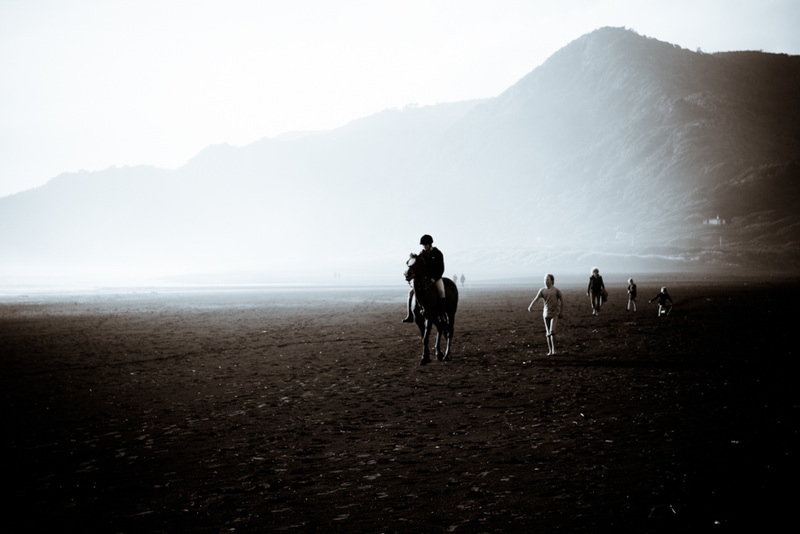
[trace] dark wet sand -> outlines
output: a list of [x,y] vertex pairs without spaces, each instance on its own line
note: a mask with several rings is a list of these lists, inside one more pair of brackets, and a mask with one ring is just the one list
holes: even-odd
[[128,293],[0,299],[0,382],[2,393],[6,532],[78,531],[83,532],[670,532],[737,532],[755,525],[768,532],[793,519],[797,496],[798,400],[793,374],[800,288],[796,283],[730,284],[671,283],[675,307],[670,317],[659,319],[646,300],[658,291],[657,284],[639,284],[639,312],[625,312],[624,285],[612,286],[611,297],[600,316],[592,317],[584,287],[563,287],[568,306],[557,339],[560,354],[547,358],[540,304],[530,315],[525,309],[538,288],[488,287],[462,290],[452,362],[418,366],[421,349],[415,326],[402,324],[406,286],[384,289]]

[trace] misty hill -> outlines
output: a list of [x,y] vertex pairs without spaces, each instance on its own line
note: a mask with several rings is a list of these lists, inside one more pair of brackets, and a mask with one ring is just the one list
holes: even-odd
[[470,276],[539,276],[545,271],[587,273],[594,263],[606,271],[741,269],[795,270],[800,259],[800,216],[793,204],[800,196],[800,57],[756,52],[700,53],[616,28],[603,28],[573,41],[502,94],[492,99],[389,110],[330,131],[262,140],[244,147],[212,146],[175,171],[141,167],[62,175],[40,188],[0,199],[0,273],[59,271],[68,267],[90,272],[244,272],[271,276],[344,273],[361,280],[399,278],[407,252],[416,251],[419,235],[430,232],[445,253],[448,273],[465,272]]

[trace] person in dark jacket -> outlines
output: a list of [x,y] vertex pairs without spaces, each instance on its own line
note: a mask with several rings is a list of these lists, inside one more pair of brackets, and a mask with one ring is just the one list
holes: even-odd
[[[439,249],[433,246],[433,239],[430,235],[426,234],[421,237],[420,244],[424,247],[418,255],[422,257],[425,267],[424,275],[434,281],[439,295],[442,318],[446,323],[445,288],[444,283],[442,278],[445,268],[443,255]],[[409,294],[407,307],[409,312],[403,322],[413,322],[412,305],[412,301],[414,296],[413,287]]]
[[[654,300],[658,302],[658,316],[661,317],[669,314],[672,307],[673,301],[671,297],[668,292],[666,287],[662,287],[660,293],[658,294],[647,302],[652,303]],[[667,305],[667,301],[669,301],[669,306]]]
[[602,276],[599,273],[599,269],[595,266],[592,271],[592,275],[590,276],[587,291],[587,296],[590,296],[592,308],[592,315],[596,315],[599,314],[604,298],[605,287]]

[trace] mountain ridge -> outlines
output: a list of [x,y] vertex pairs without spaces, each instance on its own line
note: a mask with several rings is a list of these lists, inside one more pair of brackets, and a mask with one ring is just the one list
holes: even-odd
[[[327,132],[287,139],[264,139],[243,147],[218,145],[206,148],[181,168],[170,171],[139,167],[60,176],[34,192],[0,199],[0,272],[25,262],[101,266],[169,265],[176,270],[275,272],[280,271],[354,272],[359,276],[394,275],[422,233],[432,233],[452,264],[484,276],[516,276],[544,269],[587,271],[595,263],[618,269],[709,270],[797,268],[800,257],[800,220],[792,205],[799,198],[800,138],[800,57],[752,52],[697,53],[621,28],[602,28],[572,41],[496,98],[387,110]],[[702,224],[720,214],[726,225]]]

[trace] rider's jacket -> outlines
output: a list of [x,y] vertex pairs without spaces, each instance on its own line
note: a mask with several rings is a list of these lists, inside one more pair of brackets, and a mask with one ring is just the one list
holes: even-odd
[[426,270],[426,276],[434,280],[442,278],[445,269],[443,255],[439,249],[435,247],[431,247],[431,250],[429,251],[423,249],[419,255],[423,257]]

